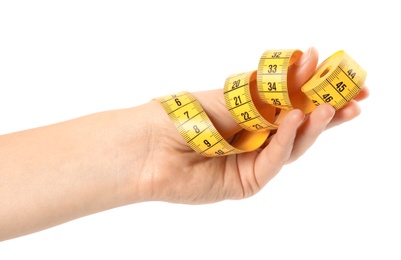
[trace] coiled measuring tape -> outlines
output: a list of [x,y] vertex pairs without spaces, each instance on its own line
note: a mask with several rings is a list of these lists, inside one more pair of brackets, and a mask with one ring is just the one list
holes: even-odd
[[299,109],[308,114],[321,104],[329,103],[337,110],[343,107],[359,93],[365,82],[367,74],[345,51],[341,50],[333,54],[320,64],[311,78],[296,92],[290,93],[287,85],[288,79],[288,72],[291,67],[301,56],[302,51],[295,49],[287,50],[266,50],[260,58],[257,70],[241,73],[233,74],[226,78],[224,86],[224,97],[227,108],[233,118],[243,129],[240,134],[239,138],[234,138],[235,142],[228,142],[217,130],[200,104],[192,94],[186,91],[157,98],[182,137],[193,150],[202,155],[209,157],[230,155],[253,151],[262,146],[272,131],[277,129],[281,121],[290,110]]

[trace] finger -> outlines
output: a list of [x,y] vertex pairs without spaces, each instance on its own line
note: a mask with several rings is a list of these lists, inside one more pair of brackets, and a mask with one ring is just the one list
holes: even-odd
[[255,176],[258,183],[260,189],[277,174],[289,158],[291,154],[293,147],[294,141],[296,137],[298,128],[303,121],[305,116],[300,110],[296,109],[289,112],[281,124],[277,131],[277,132],[271,140],[268,146],[265,147],[260,153],[256,159],[255,164]]
[[355,118],[360,115],[361,111],[361,110],[360,106],[358,102],[362,101],[368,98],[370,94],[369,89],[365,86],[363,86],[363,87],[356,97],[352,100],[346,105],[342,108],[337,111],[335,115],[331,121],[327,126],[326,129],[329,129],[336,126],[349,121]]
[[360,115],[361,111],[361,109],[358,102],[352,99],[349,103],[342,108],[338,110],[333,118],[328,125],[327,124],[326,130],[339,125],[343,123],[347,122],[355,118]]
[[298,61],[294,65],[289,67],[288,71],[288,75],[287,79],[288,81],[289,95],[300,90],[301,86],[305,84],[313,75],[316,69],[318,62],[318,52],[316,48],[310,47],[303,53]]
[[364,100],[368,98],[370,94],[370,92],[367,86],[363,86],[359,93],[355,96],[353,100],[360,101]]
[[335,114],[335,109],[331,105],[327,104],[322,104],[314,111],[310,114],[299,128],[297,134],[297,135],[291,155],[287,163],[293,162],[306,152],[313,144],[317,140],[318,136],[322,133]]

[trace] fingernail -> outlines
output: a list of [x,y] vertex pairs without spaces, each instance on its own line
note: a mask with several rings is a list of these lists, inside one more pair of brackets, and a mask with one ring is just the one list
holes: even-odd
[[328,109],[328,113],[329,113],[326,123],[326,125],[330,123],[334,116],[336,111],[335,112],[334,106],[333,108],[330,104],[327,109]]
[[302,54],[300,59],[296,62],[295,63],[296,66],[301,66],[310,58],[312,51],[312,47],[310,47],[310,48],[306,50],[307,51]]

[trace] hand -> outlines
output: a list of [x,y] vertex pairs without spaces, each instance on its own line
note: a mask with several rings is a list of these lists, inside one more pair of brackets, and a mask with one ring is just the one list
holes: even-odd
[[[241,199],[254,195],[264,187],[280,170],[284,165],[296,160],[306,152],[324,130],[341,124],[354,118],[360,114],[360,108],[358,102],[367,98],[369,94],[367,87],[364,87],[355,99],[341,109],[337,111],[328,104],[322,104],[311,113],[307,115],[296,109],[289,112],[281,123],[276,133],[270,137],[263,148],[248,153],[212,158],[204,157],[193,151],[181,137],[159,104],[155,100],[153,105],[160,115],[155,120],[154,124],[158,126],[159,131],[153,131],[151,144],[156,144],[160,147],[154,147],[151,160],[152,170],[144,171],[151,188],[150,199],[177,203],[198,204],[215,202],[227,199]],[[219,132],[226,138],[231,137],[242,129],[231,117],[225,105],[222,89],[207,91],[193,93],[201,104]],[[290,90],[299,89],[312,75],[317,67],[318,55],[316,48],[309,48],[302,56],[290,72],[288,85]]]

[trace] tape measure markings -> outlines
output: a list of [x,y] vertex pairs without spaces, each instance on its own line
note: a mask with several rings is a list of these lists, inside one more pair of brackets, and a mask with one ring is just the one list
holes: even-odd
[[213,156],[220,156],[251,151],[257,149],[264,142],[268,135],[268,132],[260,134],[258,133],[253,135],[246,133],[242,134],[238,141],[238,147],[235,147],[228,143],[215,128],[210,119],[200,104],[191,93],[185,91],[180,92],[180,93],[157,98],[157,100],[161,103],[167,114],[183,138],[193,150],[202,155],[210,157]]
[[300,109],[306,114],[311,112],[322,103],[329,103],[337,110],[343,107],[359,93],[363,86],[367,73],[348,54],[341,50],[333,54],[320,64],[310,79],[303,85],[299,91],[289,94],[287,82],[289,68],[301,57],[302,51],[295,49],[287,50],[269,50],[264,52],[260,58],[257,70],[233,74],[226,78],[223,93],[227,109],[235,121],[244,129],[229,143],[216,129],[201,105],[191,93],[183,91],[176,94],[157,98],[180,134],[192,149],[198,153],[207,157],[222,156],[252,151],[257,149],[265,142],[271,131],[277,129],[282,120],[290,110],[296,108]]
[[[258,93],[257,92],[256,70],[247,72],[234,74],[228,76],[224,84],[224,93],[223,91],[226,106],[234,120],[243,128],[249,131],[263,131],[276,129],[278,126],[272,123],[274,121],[275,111],[274,107],[265,108],[258,107],[254,102],[257,98]],[[242,86],[240,82],[244,82]]]
[[330,103],[335,109],[339,109],[345,105],[359,93],[364,83],[366,77],[366,73],[348,54],[343,51],[338,51],[325,60],[317,69],[312,77],[301,89],[313,102],[316,106],[322,103]]
[[259,60],[257,75],[257,83],[260,96],[263,101],[278,108],[288,110],[293,109],[288,93],[287,78],[289,66],[295,63],[303,53],[299,50],[295,49],[289,49],[287,50],[268,50],[263,53]]

